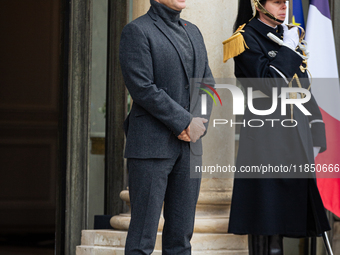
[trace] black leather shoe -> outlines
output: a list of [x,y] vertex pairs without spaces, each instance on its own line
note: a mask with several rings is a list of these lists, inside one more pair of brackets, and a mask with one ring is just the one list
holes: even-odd
[[268,238],[269,250],[268,255],[283,255],[283,236],[279,235],[271,235],[273,236],[268,236]]
[[249,255],[268,255],[268,248],[269,247],[268,240],[268,236],[260,235],[248,235],[248,241]]

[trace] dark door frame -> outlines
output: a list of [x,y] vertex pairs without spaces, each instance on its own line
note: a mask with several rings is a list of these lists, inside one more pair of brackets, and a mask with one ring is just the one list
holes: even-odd
[[[59,165],[57,189],[58,200],[56,219],[56,255],[74,255],[76,251],[76,246],[81,244],[81,231],[88,228],[87,223],[87,191],[88,169],[89,139],[90,84],[91,78],[92,4],[92,0],[62,0],[61,15],[62,39],[61,43],[62,53],[60,60],[62,66],[61,71],[61,95],[59,128],[60,132],[59,155]],[[123,190],[125,182],[123,150],[124,146],[124,135],[122,124],[126,114],[126,91],[120,69],[118,56],[120,36],[122,30],[127,21],[127,0],[108,0],[109,7],[108,30],[107,90],[106,121],[105,200],[105,213],[112,215],[121,213],[123,209],[123,203],[119,197],[119,193]]]
[[61,75],[62,87],[61,92],[62,98],[61,102],[60,131],[60,160],[58,182],[58,199],[56,223],[56,254],[61,255],[74,255],[76,250],[76,246],[80,245],[81,237],[81,230],[86,229],[87,191],[87,182],[89,135],[89,120],[90,86],[91,60],[91,30],[92,0],[64,0],[62,4],[62,57],[61,55],[62,71]]
[[105,157],[105,214],[110,215],[116,215],[124,211],[123,201],[119,197],[120,192],[125,188],[126,178],[124,168],[124,158],[123,154],[125,141],[125,137],[123,129],[123,123],[126,117],[127,105],[127,94],[119,62],[119,44],[121,35],[123,28],[128,22],[127,6],[127,0],[109,0],[108,7],[109,7],[108,18],[108,39],[107,78],[106,111],[106,133],[105,148],[106,148]]

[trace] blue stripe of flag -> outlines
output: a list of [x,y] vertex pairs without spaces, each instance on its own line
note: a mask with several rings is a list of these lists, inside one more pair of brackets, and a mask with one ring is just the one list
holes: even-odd
[[305,28],[305,24],[304,19],[303,9],[301,0],[294,0],[293,3],[293,22],[295,19],[295,24],[300,24],[301,27]]

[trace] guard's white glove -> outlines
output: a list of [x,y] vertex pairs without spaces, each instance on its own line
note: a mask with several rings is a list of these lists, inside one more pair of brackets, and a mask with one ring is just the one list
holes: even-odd
[[319,152],[321,148],[322,147],[313,147],[314,159],[316,158],[319,153]]
[[289,48],[294,51],[297,54],[303,59],[308,59],[309,57],[309,53],[305,56],[294,50],[296,49],[294,48],[293,48],[287,44],[282,40],[272,33],[270,31],[267,35],[268,37],[276,43],[281,46],[285,46]]
[[284,31],[283,36],[283,40],[284,44],[294,50],[295,50],[299,43],[299,40],[298,27],[294,27],[290,29],[284,24],[282,24],[283,29]]

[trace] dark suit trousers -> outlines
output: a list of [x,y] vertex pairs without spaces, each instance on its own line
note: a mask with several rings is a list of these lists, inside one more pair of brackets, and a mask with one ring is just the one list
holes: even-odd
[[164,217],[165,221],[163,229],[162,242],[162,255],[169,255],[191,254],[191,246],[190,241],[193,233],[196,205],[199,193],[201,178],[190,178],[190,158],[195,157],[195,162],[201,162],[201,156],[190,155],[189,143],[179,141],[181,144],[180,149],[174,157],[169,159],[127,159],[129,178],[129,188],[131,207],[131,219],[125,249],[125,255],[150,254],[153,252],[156,238],[160,215],[164,200]]

